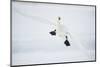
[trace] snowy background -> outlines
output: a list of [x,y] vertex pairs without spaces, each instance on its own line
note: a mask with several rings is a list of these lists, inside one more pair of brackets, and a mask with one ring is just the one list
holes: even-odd
[[[84,61],[90,61],[95,60],[95,7],[85,6],[66,5],[49,4],[37,3],[29,3],[17,2],[13,2],[12,9],[12,64],[15,65],[20,65],[33,64],[52,63],[65,62]],[[52,36],[48,33],[53,30],[54,30],[53,23],[53,22],[55,23],[57,19],[57,16],[61,16],[63,24],[66,28],[66,31],[69,31],[71,35],[71,36],[69,39],[71,46],[70,47],[66,47],[63,42],[64,42],[64,40],[56,36]]]

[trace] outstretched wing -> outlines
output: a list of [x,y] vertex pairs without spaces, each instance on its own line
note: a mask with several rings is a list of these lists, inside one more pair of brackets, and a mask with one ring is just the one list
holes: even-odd
[[40,17],[35,15],[31,15],[23,12],[24,11],[21,11],[14,7],[15,8],[13,8],[15,12],[22,16],[27,17],[29,19],[31,19],[37,21],[41,23],[52,25],[56,25],[54,22],[46,18]]

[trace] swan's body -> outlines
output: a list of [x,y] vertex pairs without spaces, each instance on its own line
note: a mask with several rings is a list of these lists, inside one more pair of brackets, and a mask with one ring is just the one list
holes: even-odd
[[55,25],[55,30],[50,32],[50,34],[55,35],[59,37],[64,39],[65,40],[64,43],[66,46],[70,46],[70,44],[68,40],[68,32],[66,32],[65,33],[64,28],[60,20],[62,18],[58,17],[58,19]]

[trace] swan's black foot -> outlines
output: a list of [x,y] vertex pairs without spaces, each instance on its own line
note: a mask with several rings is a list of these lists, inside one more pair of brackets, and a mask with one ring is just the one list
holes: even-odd
[[64,44],[67,46],[70,46],[70,44],[68,40],[65,40]]
[[49,32],[51,35],[56,35],[56,30]]

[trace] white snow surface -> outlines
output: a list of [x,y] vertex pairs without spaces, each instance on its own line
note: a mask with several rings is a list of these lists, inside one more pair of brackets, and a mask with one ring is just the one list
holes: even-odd
[[[86,61],[91,61],[95,60],[95,7],[86,6],[82,6],[64,5],[50,4],[32,3],[14,2],[12,4],[12,65],[18,65],[37,64],[52,63],[67,62]],[[57,36],[53,36],[49,34],[49,32],[55,29],[54,22],[56,22],[57,16],[61,16],[62,20],[60,21],[63,22],[64,27],[67,27],[63,30],[70,33],[70,36],[68,36],[68,39],[71,45],[71,46],[66,47],[64,43],[65,39],[61,38]]]

